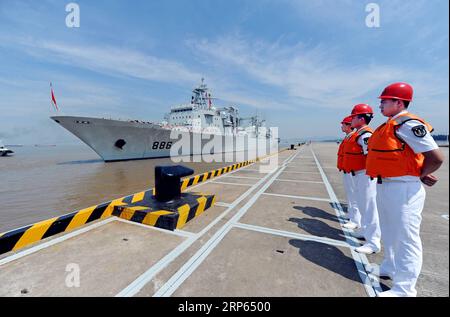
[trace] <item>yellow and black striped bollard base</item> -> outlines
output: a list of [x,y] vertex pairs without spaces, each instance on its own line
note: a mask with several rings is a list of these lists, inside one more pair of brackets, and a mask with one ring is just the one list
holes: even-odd
[[213,205],[215,201],[215,195],[206,195],[199,193],[193,193],[182,193],[180,198],[167,202],[160,202],[155,199],[155,196],[151,196],[138,202],[126,204],[126,205],[115,206],[112,215],[131,221],[169,230],[181,229],[187,222],[198,216]]

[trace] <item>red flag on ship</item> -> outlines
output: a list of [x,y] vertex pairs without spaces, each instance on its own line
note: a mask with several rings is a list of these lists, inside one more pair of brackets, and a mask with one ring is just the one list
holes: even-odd
[[52,103],[58,112],[58,110],[59,110],[57,105],[56,98],[55,98],[52,86],[52,83],[50,83],[51,91],[51,99]]

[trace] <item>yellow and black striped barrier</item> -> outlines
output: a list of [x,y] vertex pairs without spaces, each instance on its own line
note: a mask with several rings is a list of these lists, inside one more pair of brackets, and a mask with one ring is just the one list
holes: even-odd
[[252,163],[256,162],[256,158],[255,160],[249,160],[244,162],[238,163],[225,167],[201,174],[188,178],[182,180],[181,189],[182,191],[186,189],[188,187],[204,182],[208,180],[222,175],[238,169],[247,166]]
[[[17,229],[0,234],[0,254],[12,251],[16,251],[31,244],[60,233],[69,232],[75,229],[93,221],[110,217],[114,211],[114,207],[142,201],[155,194],[154,187],[147,190],[113,200],[108,202],[93,206],[61,216],[39,222]],[[234,164],[229,166],[187,178],[181,181],[181,189],[182,191],[189,187],[213,178],[249,165],[266,157],[265,157]],[[182,224],[183,217],[189,218],[192,213],[191,209],[186,213],[187,207],[184,207],[177,223]]]
[[171,204],[164,203],[160,203],[154,199],[147,200],[143,200],[138,203],[114,207],[113,215],[127,220],[169,230],[181,229],[187,222],[200,215],[214,204],[215,200],[215,195],[205,195],[197,193],[185,193]]
[[46,220],[1,234],[0,235],[0,254],[20,249],[26,246],[62,232],[68,232],[96,220],[110,217],[113,211],[114,206],[126,204],[130,202],[138,201],[146,195],[152,195],[153,189],[127,196],[104,203],[86,208],[81,210],[57,217]]
[[248,160],[243,162],[234,164],[226,167],[221,168],[208,172],[187,178],[183,179],[181,186],[181,190],[185,190],[188,187],[193,186],[211,179],[241,168],[260,161],[266,158],[277,154],[287,150],[287,147],[277,152],[266,155],[252,160]]

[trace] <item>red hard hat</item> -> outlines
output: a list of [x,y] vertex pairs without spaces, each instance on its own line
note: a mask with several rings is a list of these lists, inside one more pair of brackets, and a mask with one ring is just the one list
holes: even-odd
[[371,107],[367,104],[358,104],[354,106],[351,113],[351,117],[358,115],[367,114],[373,114],[373,111]]
[[351,124],[352,120],[352,116],[348,116],[346,117],[342,120],[341,124],[347,123]]
[[413,90],[412,86],[406,83],[393,83],[385,88],[379,97],[381,99],[397,99],[407,101],[412,101],[413,95]]

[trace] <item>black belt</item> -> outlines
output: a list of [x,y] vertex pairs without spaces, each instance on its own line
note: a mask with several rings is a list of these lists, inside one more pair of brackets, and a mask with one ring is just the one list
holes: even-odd
[[[377,182],[378,184],[382,184],[382,177],[381,176],[377,176]],[[372,177],[369,178],[372,180],[374,180],[374,178]]]

